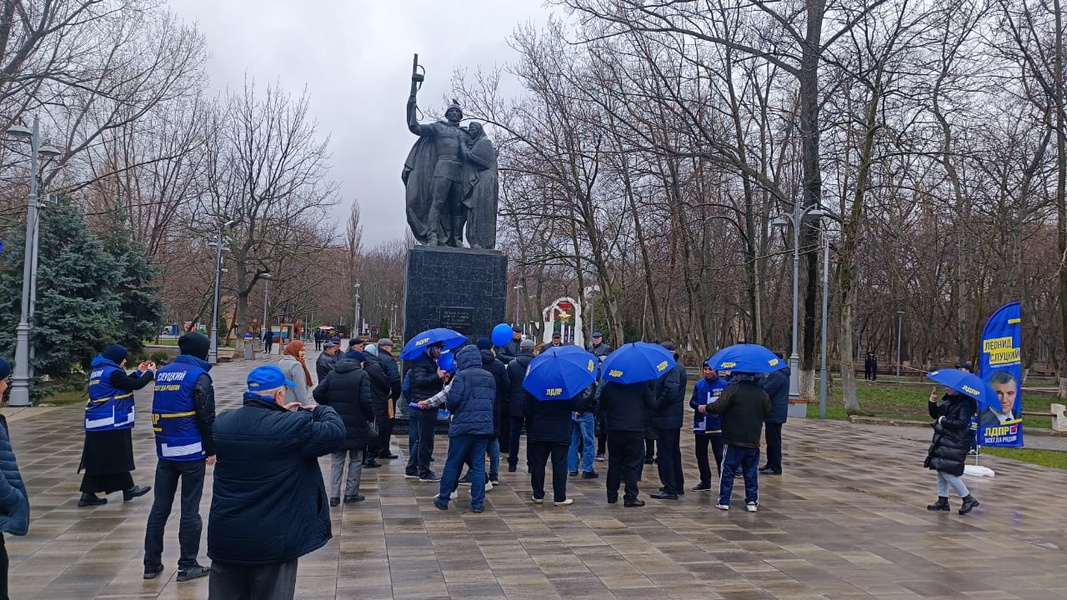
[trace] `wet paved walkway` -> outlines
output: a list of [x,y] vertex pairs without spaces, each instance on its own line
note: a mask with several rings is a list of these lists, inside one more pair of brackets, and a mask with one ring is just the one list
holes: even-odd
[[[301,559],[297,597],[306,599],[453,598],[605,599],[614,598],[784,599],[921,598],[1050,599],[1067,597],[1067,523],[1062,507],[1067,494],[1067,473],[989,456],[982,461],[996,470],[996,478],[967,481],[983,505],[968,516],[927,512],[924,506],[935,498],[934,474],[921,467],[927,443],[895,432],[840,422],[792,420],[784,427],[785,475],[761,478],[761,509],[756,515],[743,512],[736,487],[733,511],[717,511],[712,494],[688,492],[679,502],[648,499],[655,473],[647,468],[642,486],[643,509],[605,503],[603,463],[596,463],[600,480],[570,480],[569,494],[576,502],[568,508],[532,505],[524,466],[516,473],[502,473],[502,485],[488,493],[485,514],[472,514],[466,492],[444,513],[430,503],[437,486],[404,479],[402,461],[386,461],[383,468],[364,471],[364,503],[333,508],[334,538],[327,546]],[[6,536],[11,562],[11,597],[21,599],[159,598],[200,599],[207,597],[207,579],[176,583],[177,505],[168,527],[162,577],[142,580],[143,537],[151,496],[124,504],[116,493],[105,506],[78,509],[78,461],[82,440],[80,407],[5,410],[32,505],[31,533],[24,537]],[[248,365],[239,361],[213,370],[221,411],[237,406]],[[141,410],[134,434],[138,484],[151,484],[155,458],[146,408]],[[691,436],[682,436],[688,486],[696,484]],[[211,486],[207,481],[201,511],[206,523]],[[138,407],[150,407],[150,389],[138,394]],[[445,440],[439,438],[437,466],[443,464]],[[206,565],[206,542],[201,544],[201,559]]]

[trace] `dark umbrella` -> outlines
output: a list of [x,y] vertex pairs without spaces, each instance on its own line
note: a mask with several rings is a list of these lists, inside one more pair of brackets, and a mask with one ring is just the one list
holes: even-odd
[[401,352],[401,359],[406,360],[411,360],[423,353],[428,346],[442,342],[444,350],[450,350],[458,347],[466,343],[467,339],[464,335],[447,328],[435,328],[420,333],[410,339]]
[[522,386],[536,398],[543,401],[556,400],[567,400],[573,398],[594,383],[596,379],[597,358],[592,354],[574,346],[569,347],[551,348],[545,351],[530,362]]
[[723,349],[716,353],[707,361],[715,371],[726,371],[748,373],[767,373],[783,369],[789,366],[780,357],[762,345],[754,344],[736,344]]
[[660,345],[643,342],[631,342],[623,345],[609,354],[602,364],[602,372],[605,380],[627,384],[653,380],[657,379],[675,365],[676,361],[671,353]]

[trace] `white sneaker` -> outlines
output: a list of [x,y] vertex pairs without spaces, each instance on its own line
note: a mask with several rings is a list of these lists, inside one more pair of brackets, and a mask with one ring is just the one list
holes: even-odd
[[489,491],[493,489],[494,485],[490,482],[486,482],[485,487],[484,486],[485,491]]
[[753,513],[757,512],[758,508],[758,504],[754,502],[751,502],[746,504],[746,510],[751,513]]
[[729,510],[729,505],[720,504],[716,504],[715,507],[720,510],[727,511]]
[[539,505],[544,503],[544,499],[543,498],[539,498],[533,497],[532,500],[534,504],[538,504]]
[[553,505],[557,507],[564,507],[573,504],[573,499],[569,498],[568,498],[563,501],[557,502],[553,502]]

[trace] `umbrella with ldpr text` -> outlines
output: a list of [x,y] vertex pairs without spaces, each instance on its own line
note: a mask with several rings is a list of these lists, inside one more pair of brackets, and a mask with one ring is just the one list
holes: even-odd
[[726,371],[755,374],[772,372],[786,368],[788,364],[776,354],[762,345],[754,344],[736,344],[719,350],[708,360],[708,364],[716,371]]
[[661,345],[644,342],[632,342],[623,345],[609,354],[602,364],[602,371],[604,379],[623,384],[628,384],[658,379],[676,364],[673,354]]
[[572,399],[595,382],[598,359],[592,354],[574,346],[565,346],[548,349],[530,361],[522,386],[532,395],[540,401],[565,400]]
[[941,369],[927,373],[926,377],[949,388],[976,400],[979,406],[990,402],[990,397],[996,400],[995,394],[981,378],[971,373],[956,369]]
[[420,333],[410,339],[404,347],[401,353],[402,360],[411,360],[416,358],[425,351],[428,346],[442,342],[444,350],[450,350],[458,347],[467,342],[466,336],[448,328],[434,328]]

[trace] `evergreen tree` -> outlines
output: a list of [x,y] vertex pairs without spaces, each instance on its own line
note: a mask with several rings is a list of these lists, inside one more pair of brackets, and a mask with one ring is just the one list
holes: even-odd
[[[91,233],[84,217],[69,201],[65,199],[40,211],[37,297],[31,342],[35,350],[34,366],[36,375],[62,376],[69,373],[76,364],[86,365],[102,347],[115,339],[122,323],[120,290],[123,282],[123,273],[104,249],[104,245]],[[12,251],[4,253],[4,268],[0,276],[0,345],[8,356],[13,356],[16,327],[20,317],[23,263],[24,236],[13,230],[8,246]]]
[[113,288],[119,296],[118,310],[119,326],[114,339],[132,352],[142,348],[144,340],[155,338],[163,322],[163,302],[158,295],[159,286],[153,283],[160,271],[146,258],[146,250],[143,244],[133,238],[129,227],[127,215],[119,211],[112,211],[106,216],[102,230],[98,236],[102,241],[104,251],[114,263],[114,268],[120,279]]

